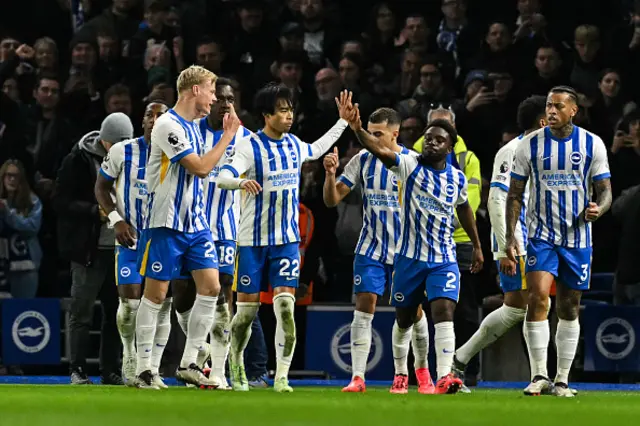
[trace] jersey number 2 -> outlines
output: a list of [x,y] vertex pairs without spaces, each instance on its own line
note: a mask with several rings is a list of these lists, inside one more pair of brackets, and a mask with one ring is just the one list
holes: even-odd
[[207,250],[205,251],[204,256],[207,258],[211,258],[215,257],[215,252],[214,254],[215,247],[214,243],[213,243],[209,241],[204,244],[204,246]]
[[452,272],[448,272],[447,275],[447,280],[445,284],[445,291],[452,291],[457,289],[457,287],[455,284],[457,278],[456,274]]
[[[281,268],[278,275],[285,277],[299,277],[299,261],[295,258],[292,262],[287,259],[281,259],[279,265],[280,263]],[[289,272],[288,270],[291,266],[291,270]]]

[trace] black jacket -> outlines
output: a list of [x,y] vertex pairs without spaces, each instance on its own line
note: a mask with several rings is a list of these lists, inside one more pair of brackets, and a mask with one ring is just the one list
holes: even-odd
[[619,244],[619,248],[618,263],[616,271],[616,281],[621,284],[633,284],[638,283],[637,269],[638,257],[638,253],[640,250],[640,223],[638,219],[640,216],[640,184],[623,192],[614,202],[612,208],[612,212],[615,219],[617,219],[621,227],[621,234]]
[[63,259],[89,266],[97,252],[101,226],[98,204],[94,194],[94,188],[102,156],[93,150],[86,149],[87,145],[98,142],[98,131],[86,134],[64,159],[57,175],[55,192],[53,202],[58,217],[57,221],[58,243],[59,254]]

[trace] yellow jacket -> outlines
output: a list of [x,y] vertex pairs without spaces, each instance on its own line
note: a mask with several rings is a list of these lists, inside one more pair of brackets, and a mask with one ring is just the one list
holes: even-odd
[[[468,189],[468,200],[474,214],[474,218],[481,201],[482,180],[479,160],[473,152],[468,150],[464,141],[459,135],[454,148],[454,153],[462,171],[467,179]],[[454,241],[457,243],[463,243],[471,241],[469,237],[457,220],[457,212],[456,214],[456,229],[454,232]],[[424,135],[413,146],[414,151],[421,153],[423,147]]]

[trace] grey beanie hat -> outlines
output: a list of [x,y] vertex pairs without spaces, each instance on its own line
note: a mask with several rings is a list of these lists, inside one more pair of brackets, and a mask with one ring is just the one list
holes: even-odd
[[131,139],[133,138],[134,129],[130,119],[126,114],[119,112],[111,114],[104,119],[101,125],[100,132],[100,140],[114,144],[124,140]]

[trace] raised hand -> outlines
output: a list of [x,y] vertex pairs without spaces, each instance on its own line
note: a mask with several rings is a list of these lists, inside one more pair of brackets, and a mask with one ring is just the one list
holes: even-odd
[[353,108],[352,99],[352,92],[346,90],[340,91],[339,97],[336,97],[335,100],[337,105],[340,118],[345,119],[343,120],[349,121],[349,117]]
[[324,158],[323,163],[325,170],[327,174],[335,175],[336,174],[339,163],[338,150],[335,146],[333,152],[327,154]]
[[233,105],[230,105],[230,111],[224,115],[223,120],[223,132],[229,132],[233,134],[237,132],[240,125],[240,121],[236,113]]

